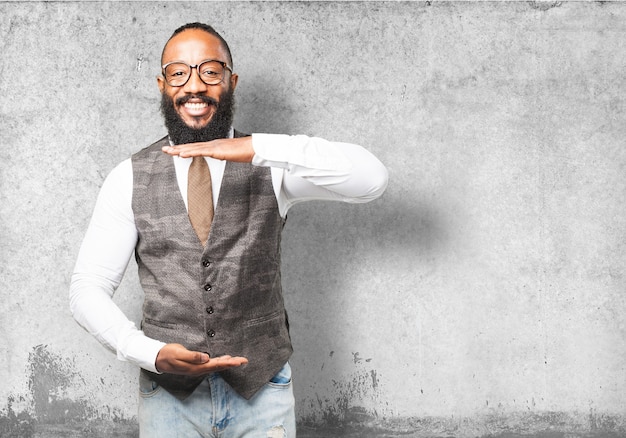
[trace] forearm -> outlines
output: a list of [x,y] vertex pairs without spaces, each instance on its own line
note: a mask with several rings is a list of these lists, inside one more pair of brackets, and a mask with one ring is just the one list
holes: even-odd
[[322,139],[303,136],[294,136],[263,134],[252,134],[255,153],[252,163],[256,165],[280,168],[284,170],[281,192],[292,203],[312,199],[331,199],[347,202],[368,202],[382,195],[387,186],[388,172],[384,165],[372,154],[361,146],[348,143],[332,142]]
[[155,360],[159,351],[165,344],[147,337],[130,321],[113,301],[111,289],[106,286],[106,280],[97,280],[90,275],[77,272],[73,274],[70,289],[70,309],[75,320],[87,331],[106,347],[116,353],[118,360],[128,361],[148,370],[155,371]]
[[132,195],[132,170],[128,161],[115,168],[103,184],[88,228],[81,246],[71,281],[69,295],[70,309],[75,320],[101,343],[116,353],[120,360],[129,361],[154,372],[154,365],[157,353],[163,344],[148,338],[128,319],[114,302],[112,297],[123,276],[137,240],[137,235],[131,203]]

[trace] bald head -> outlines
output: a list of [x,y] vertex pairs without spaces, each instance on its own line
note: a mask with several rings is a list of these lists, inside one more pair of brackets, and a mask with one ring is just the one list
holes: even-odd
[[[232,69],[233,67],[233,61],[229,46],[222,36],[211,26],[203,23],[195,22],[186,24],[178,28],[174,31],[164,47],[161,58],[161,66],[166,62],[164,60],[166,51],[171,41],[178,35],[188,30],[197,30],[202,31],[212,37],[217,39],[226,56],[225,60]],[[196,35],[202,35],[202,34],[196,31]]]

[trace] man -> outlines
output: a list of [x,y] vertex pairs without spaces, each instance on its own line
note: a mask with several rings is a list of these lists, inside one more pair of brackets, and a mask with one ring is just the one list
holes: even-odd
[[[116,167],[105,180],[77,260],[70,288],[70,306],[75,320],[122,359],[141,366],[139,416],[141,437],[272,437],[295,436],[294,400],[288,361],[292,351],[280,282],[280,237],[289,207],[304,200],[319,199],[366,202],[381,196],[387,184],[387,171],[381,163],[361,146],[301,136],[255,134],[247,137],[233,130],[233,94],[238,83],[228,45],[211,26],[193,22],[176,30],[162,52],[162,75],[157,78],[168,136],[139,152]],[[134,251],[145,296],[141,331],[129,321],[111,299]]]

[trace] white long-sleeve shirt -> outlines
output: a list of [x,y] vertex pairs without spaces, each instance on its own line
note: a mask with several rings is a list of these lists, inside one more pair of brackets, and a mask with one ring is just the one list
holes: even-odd
[[[149,371],[156,372],[155,363],[158,352],[165,344],[161,341],[149,338],[126,317],[111,298],[120,283],[136,245],[138,236],[132,208],[133,176],[131,160],[127,159],[114,168],[105,180],[99,194],[89,226],[79,252],[70,287],[70,308],[76,321],[108,348],[117,353],[118,359],[131,362]],[[377,158],[360,146],[347,143],[330,142],[319,138],[266,134],[252,134],[252,141],[255,154],[251,163],[257,166],[270,167],[273,186],[281,216],[285,217],[291,206],[307,200],[337,200],[356,203],[370,201],[380,196],[386,188],[388,177],[387,170]],[[216,208],[226,161],[206,158],[211,172],[214,208]],[[173,158],[179,188],[187,206],[187,175],[192,158]]]

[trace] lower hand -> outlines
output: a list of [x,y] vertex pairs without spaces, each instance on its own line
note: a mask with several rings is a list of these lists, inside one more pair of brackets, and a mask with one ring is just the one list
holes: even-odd
[[199,376],[221,371],[248,363],[247,359],[243,357],[239,357],[223,356],[212,358],[206,353],[191,351],[179,344],[166,344],[159,352],[155,364],[158,372],[194,376]]

